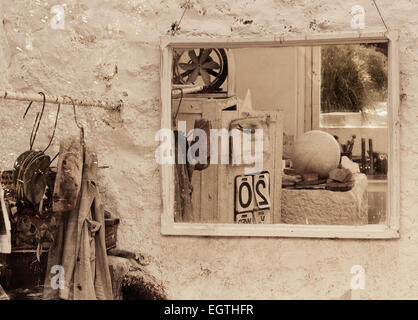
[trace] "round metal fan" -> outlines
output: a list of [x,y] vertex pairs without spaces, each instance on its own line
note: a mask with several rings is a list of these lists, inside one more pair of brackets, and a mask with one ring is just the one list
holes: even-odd
[[[188,50],[186,56],[184,50],[176,50],[174,57],[174,68],[173,72],[174,78],[174,83],[179,84],[198,84],[198,82],[202,81],[206,91],[216,91],[224,82],[227,76],[228,72],[227,55],[224,49],[210,48],[206,48],[204,49],[194,49]],[[199,51],[197,55],[196,50]]]

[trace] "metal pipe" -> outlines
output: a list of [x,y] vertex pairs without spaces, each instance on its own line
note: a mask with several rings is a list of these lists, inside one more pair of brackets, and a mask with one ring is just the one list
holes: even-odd
[[194,86],[192,87],[187,87],[181,88],[183,89],[177,88],[172,90],[172,97],[173,99],[178,98],[181,96],[181,90],[183,90],[183,94],[194,93],[194,92],[198,92],[204,89],[203,88],[202,86]]
[[[76,106],[90,106],[97,107],[109,110],[119,111],[123,105],[123,101],[121,100],[116,104],[108,101],[100,100],[85,100],[73,99]],[[30,101],[39,102],[43,103],[43,97],[39,94],[31,94],[12,92],[4,91],[0,91],[1,94],[0,97],[7,100]],[[45,95],[46,101],[48,103],[52,103],[64,105],[72,105],[71,98],[67,97],[56,97],[58,96]]]

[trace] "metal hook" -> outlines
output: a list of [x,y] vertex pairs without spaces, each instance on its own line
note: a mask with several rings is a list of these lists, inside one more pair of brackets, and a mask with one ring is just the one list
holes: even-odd
[[176,125],[176,120],[180,109],[184,94],[183,89],[184,88],[179,88],[181,93],[181,95],[177,109],[177,110],[173,119],[173,127],[177,126]]
[[31,101],[28,106],[26,110],[25,111],[24,116],[23,114],[23,118],[24,120],[26,115],[33,103],[33,101]]
[[[35,141],[39,128],[40,123],[44,112],[46,101],[46,97],[44,93],[43,92],[39,92],[37,93],[43,96],[43,105],[41,111],[41,113],[38,112],[35,119],[30,138],[30,150],[32,150],[33,145]],[[31,101],[28,106],[24,113],[23,117],[24,119],[27,114],[33,103],[33,101]]]
[[30,137],[30,150],[32,150],[32,140],[35,129],[37,122],[37,121],[39,117],[39,111],[36,115],[36,116],[33,126]]
[[50,146],[54,138],[55,132],[57,127],[57,123],[60,110],[60,103],[58,103],[58,105],[56,117],[55,121],[54,128],[51,138],[47,146],[43,151],[45,154],[45,152]]
[[83,126],[79,124],[77,120],[76,109],[74,101],[70,96],[65,95],[63,98],[68,98],[71,102],[73,106],[74,120],[76,124],[76,125],[80,130],[80,135],[83,146],[85,145],[84,136],[84,130]]

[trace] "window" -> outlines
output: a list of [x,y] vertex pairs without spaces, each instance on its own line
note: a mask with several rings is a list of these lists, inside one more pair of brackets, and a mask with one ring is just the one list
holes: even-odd
[[320,237],[335,238],[395,238],[399,236],[399,167],[398,148],[399,124],[397,120],[399,100],[398,34],[372,34],[305,37],[301,39],[262,40],[196,39],[162,38],[162,127],[156,137],[160,142],[155,157],[162,167],[163,200],[162,233],[169,235]]

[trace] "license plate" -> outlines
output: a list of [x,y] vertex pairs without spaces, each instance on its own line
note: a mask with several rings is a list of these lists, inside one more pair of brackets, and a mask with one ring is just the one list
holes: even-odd
[[236,213],[235,221],[238,223],[246,223],[267,224],[271,223],[270,210],[271,204],[269,178],[269,173],[266,172],[261,174],[245,176],[237,176],[235,180],[235,215]]
[[254,202],[253,180],[253,176],[239,176],[236,178],[235,199],[235,207],[237,213],[252,211],[254,208]]
[[270,210],[255,210],[253,214],[254,218],[254,223],[257,224],[270,224],[271,222],[270,214]]
[[251,212],[247,212],[249,213],[240,213],[236,215],[236,223],[239,224],[253,224],[253,213]]
[[269,178],[269,174],[267,173],[262,173],[264,174],[255,175],[254,178],[254,191],[256,203],[258,208],[261,209],[265,209],[270,208],[271,204],[270,201],[270,197],[269,192],[270,194]]

